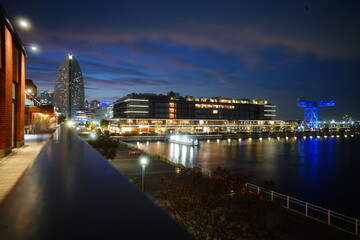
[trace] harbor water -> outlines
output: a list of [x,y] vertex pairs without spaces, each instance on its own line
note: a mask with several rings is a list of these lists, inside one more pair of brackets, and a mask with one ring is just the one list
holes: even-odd
[[224,167],[234,171],[238,170],[252,175],[250,182],[258,185],[264,180],[274,180],[276,184],[274,190],[279,192],[355,218],[360,218],[360,201],[358,197],[360,188],[360,135],[350,136],[336,136],[304,138],[281,138],[210,140],[200,141],[199,146],[187,146],[175,143],[161,142],[137,142],[138,147],[147,151],[162,155],[176,163],[180,163],[186,166],[194,165],[213,170],[219,167]]

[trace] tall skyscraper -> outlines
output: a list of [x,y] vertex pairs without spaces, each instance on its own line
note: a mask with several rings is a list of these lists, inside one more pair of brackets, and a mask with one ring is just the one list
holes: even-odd
[[85,103],[84,84],[81,70],[78,62],[75,57],[71,54],[70,54],[64,58],[61,63],[58,70],[54,90],[54,104],[58,112],[68,118],[76,117],[76,111],[83,110],[85,109]]

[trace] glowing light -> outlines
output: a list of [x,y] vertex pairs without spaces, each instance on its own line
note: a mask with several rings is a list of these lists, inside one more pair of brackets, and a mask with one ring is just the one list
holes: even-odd
[[73,55],[71,54],[70,53],[68,59],[71,60],[73,59]]
[[314,138],[312,137],[314,136],[310,136],[310,139]]
[[290,138],[286,137],[284,138],[287,140]]
[[331,135],[331,138],[334,138],[334,135]]
[[354,135],[351,135],[351,137],[354,137]]
[[268,137],[268,140],[271,140],[271,137]]
[[18,26],[23,29],[26,30],[30,30],[31,28],[31,24],[28,19],[22,18],[18,18],[20,19],[16,20]]
[[252,141],[252,138],[247,139],[250,141]]
[[303,136],[303,139],[306,139],[306,136]]
[[209,143],[210,141],[208,138],[207,142]]
[[262,141],[262,137],[260,137],[259,140]]
[[320,136],[317,136],[317,138],[320,138]]
[[327,138],[329,136],[325,135],[324,138]]
[[157,141],[157,144],[160,144],[160,141]]
[[237,140],[242,141],[242,139],[240,138]]
[[146,144],[149,145],[149,141],[147,141]]
[[295,135],[294,139],[296,140],[297,138]]
[[217,140],[218,144],[220,141],[218,138]]
[[337,135],[336,137],[339,138],[341,136]]
[[280,140],[280,137],[277,137],[277,140]]
[[140,142],[137,142],[137,144],[140,144]]
[[141,165],[146,165],[148,163],[148,159],[146,157],[142,157],[140,160]]
[[96,133],[91,133],[90,137],[93,139],[97,138],[96,137]]
[[347,136],[349,135],[344,135],[345,138],[349,137]]
[[229,138],[228,141],[229,142],[232,140]]
[[74,122],[72,121],[68,121],[67,124],[68,127],[70,127],[74,126]]

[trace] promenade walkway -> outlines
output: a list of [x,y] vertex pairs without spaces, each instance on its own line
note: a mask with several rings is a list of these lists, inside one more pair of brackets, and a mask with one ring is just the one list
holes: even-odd
[[52,134],[48,133],[42,134],[29,134],[25,135],[25,140],[24,146],[14,149],[12,153],[7,156],[0,159],[0,205],[7,195],[15,185],[20,178],[33,162],[36,158],[45,144],[50,138]]
[[192,237],[163,211],[154,204],[92,148],[73,132],[62,125],[49,141],[0,205],[0,240],[35,239],[192,239]]
[[[286,213],[289,220],[289,234],[281,234],[275,239],[284,240],[288,239],[295,240],[318,240],[322,239],[333,240],[356,240],[360,239],[355,236],[327,225],[292,212],[288,212],[288,214],[284,208],[284,214]],[[145,192],[150,195],[163,187],[160,181],[160,176],[171,177],[182,177],[175,171],[176,167],[168,163],[155,159],[150,159],[146,167],[145,176]],[[128,155],[128,149],[124,147],[119,147],[117,151],[117,155],[115,159],[109,162],[124,175],[131,179],[135,179],[135,183],[139,183],[139,188],[141,185],[141,174],[140,155]]]

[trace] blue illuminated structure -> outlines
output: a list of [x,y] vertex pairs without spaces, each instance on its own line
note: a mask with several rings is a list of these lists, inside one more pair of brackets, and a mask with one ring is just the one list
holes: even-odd
[[315,102],[311,101],[307,101],[303,98],[297,100],[297,106],[299,107],[303,107],[304,109],[304,122],[309,129],[318,129],[318,108],[325,107],[331,107],[335,105],[335,101],[319,101]]

